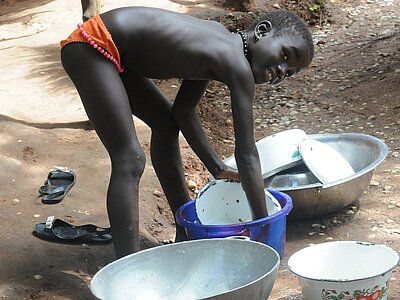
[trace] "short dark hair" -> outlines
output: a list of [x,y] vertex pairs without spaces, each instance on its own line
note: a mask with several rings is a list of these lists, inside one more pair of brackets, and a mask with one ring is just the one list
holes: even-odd
[[264,20],[271,21],[272,27],[276,29],[274,32],[274,36],[290,35],[300,37],[304,40],[306,44],[309,49],[311,58],[313,58],[314,54],[314,47],[312,37],[310,32],[307,27],[306,23],[296,14],[292,12],[285,10],[279,10],[270,12],[263,15],[256,20],[250,25],[249,30],[254,30],[257,24]]

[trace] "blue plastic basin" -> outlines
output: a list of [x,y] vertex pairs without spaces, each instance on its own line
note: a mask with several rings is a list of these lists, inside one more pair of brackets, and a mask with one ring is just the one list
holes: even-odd
[[280,204],[282,209],[273,215],[263,218],[248,222],[225,225],[203,225],[199,220],[195,208],[195,201],[188,202],[181,206],[176,213],[176,217],[177,223],[185,229],[188,237],[191,240],[211,238],[220,238],[232,236],[248,236],[251,240],[260,242],[272,247],[279,253],[281,257],[284,255],[285,244],[286,240],[286,217],[293,208],[292,199],[287,194],[276,191],[268,190],[276,199]]

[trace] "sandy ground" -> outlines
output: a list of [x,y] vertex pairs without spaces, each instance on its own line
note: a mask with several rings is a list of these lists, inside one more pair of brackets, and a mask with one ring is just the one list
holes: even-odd
[[[66,76],[59,61],[59,40],[69,34],[81,20],[80,2],[56,0],[8,1],[9,5],[2,5],[0,19],[0,144],[0,204],[2,213],[0,217],[0,299],[93,299],[88,288],[89,280],[101,267],[114,260],[112,245],[96,246],[58,244],[45,242],[34,237],[31,233],[35,224],[45,221],[48,216],[52,215],[77,225],[91,223],[104,227],[108,226],[105,207],[105,196],[110,168],[108,157],[94,132],[88,129],[87,119],[74,87]],[[376,171],[373,180],[380,184],[369,189],[356,204],[357,212],[340,225],[319,231],[313,227],[314,220],[288,225],[288,236],[286,252],[270,300],[288,300],[301,299],[297,278],[287,270],[287,258],[294,252],[310,244],[331,240],[360,240],[384,243],[400,251],[400,201],[397,194],[399,183],[400,162],[391,155]],[[171,216],[149,160],[141,185],[141,231],[143,249],[172,239],[174,235]],[[68,167],[77,173],[77,183],[60,204],[49,206],[41,203],[37,190],[46,178],[50,168],[55,165]],[[154,6],[184,12],[194,5],[192,1],[138,1],[104,1],[103,10],[126,5],[141,5]],[[400,299],[400,270],[395,269],[391,282],[390,300]],[[138,134],[145,150],[148,150],[149,132],[147,127],[136,120]],[[183,158],[187,161],[192,160],[193,154],[182,139]],[[340,219],[340,215],[329,217]],[[392,190],[383,188],[390,185]]]

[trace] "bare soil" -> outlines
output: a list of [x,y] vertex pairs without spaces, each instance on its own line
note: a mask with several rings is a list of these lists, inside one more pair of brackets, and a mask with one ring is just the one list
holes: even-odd
[[[88,123],[75,89],[63,71],[59,59],[58,41],[63,38],[81,21],[80,1],[42,0],[1,0],[0,5],[0,108],[0,208],[0,299],[93,299],[88,286],[91,278],[101,267],[114,260],[112,245],[78,245],[50,243],[38,239],[32,235],[34,224],[44,222],[50,214],[76,225],[90,223],[104,227],[108,226],[105,204],[105,197],[110,167],[107,154]],[[309,134],[353,132],[370,134],[385,141],[390,150],[387,158],[374,172],[373,183],[355,203],[334,214],[311,220],[292,221],[288,218],[286,250],[270,300],[301,300],[301,292],[297,278],[287,270],[287,259],[296,251],[308,245],[333,240],[358,240],[385,244],[400,252],[400,159],[398,154],[400,146],[400,3],[395,0],[338,0],[329,2],[323,14],[315,15],[297,1],[256,1],[244,7],[233,7],[236,1],[177,1],[159,0],[155,1],[135,1],[134,5],[158,6],[208,19],[219,20],[232,30],[245,27],[259,14],[280,7],[295,11],[309,22],[316,45],[314,61],[308,70],[276,87],[258,85],[254,107],[256,138],[260,139],[270,134],[292,128],[301,128]],[[148,157],[146,170],[141,183],[141,232],[143,249],[170,242],[174,235],[173,219]],[[233,153],[234,139],[229,103],[229,93],[223,84],[211,83],[198,111],[211,142],[221,156],[226,157]],[[77,173],[77,183],[59,205],[42,205],[37,191],[53,165],[67,166]],[[188,181],[193,181],[192,196],[209,179],[209,174],[182,138],[181,147]],[[400,299],[400,269],[396,268],[390,283],[389,300]],[[148,155],[150,133],[148,128],[136,119],[138,135]],[[165,94],[173,99],[180,82],[172,80],[158,83]],[[133,4],[128,1],[104,1],[103,10]]]

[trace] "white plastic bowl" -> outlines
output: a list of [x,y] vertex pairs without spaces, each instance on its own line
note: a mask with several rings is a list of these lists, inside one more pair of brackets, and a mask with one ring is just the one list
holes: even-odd
[[333,299],[350,300],[386,300],[388,296],[388,282],[391,276],[393,270],[399,263],[399,254],[391,248],[384,245],[353,241],[338,241],[314,245],[303,249],[293,254],[288,261],[288,266],[291,271],[298,276],[302,290],[303,298],[309,300]]
[[[242,223],[252,221],[251,209],[244,191],[241,186],[240,182],[223,179],[212,181],[201,188],[195,200],[195,207],[198,218],[203,225],[222,225]],[[278,201],[265,189],[265,196],[268,215],[271,215],[281,210],[281,207]]]
[[[266,178],[279,172],[300,164],[302,160],[298,147],[301,141],[303,141],[307,136],[303,130],[299,129],[292,129],[283,131],[264,138],[255,143],[260,157],[262,178]],[[229,156],[224,162],[231,167],[237,169],[236,161],[234,156]]]

